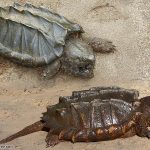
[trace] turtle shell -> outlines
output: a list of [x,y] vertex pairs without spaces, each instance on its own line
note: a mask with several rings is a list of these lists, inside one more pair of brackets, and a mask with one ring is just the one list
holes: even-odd
[[[89,128],[87,129],[96,128],[107,128],[113,125],[121,125],[125,123],[130,121],[135,113],[135,109],[133,106],[132,102],[133,102],[137,99],[138,95],[138,91],[134,90],[130,90],[124,89],[117,87],[103,87],[99,88],[91,88],[90,90],[78,91],[73,91],[72,96],[60,97],[59,102],[59,103],[53,106],[48,106],[46,114],[45,112],[42,118],[46,123],[48,128],[62,128],[71,127],[79,129],[80,128]],[[116,92],[117,89],[117,94]]]
[[36,7],[30,4],[26,4],[22,6],[14,2],[14,5],[5,7],[4,8],[0,7],[0,55],[7,57],[12,60],[18,63],[29,66],[40,66],[51,63],[53,61],[62,56],[66,39],[67,39],[70,34],[78,33],[82,33],[84,29],[77,24],[71,22],[64,17],[50,11],[42,7]]
[[116,99],[108,99],[104,100],[96,99],[90,102],[84,102],[72,103],[71,106],[71,111],[73,120],[75,127],[79,127],[78,126],[86,128],[106,128],[112,125],[120,125],[126,122],[130,121],[133,115],[133,108],[131,104],[126,102],[122,100]]

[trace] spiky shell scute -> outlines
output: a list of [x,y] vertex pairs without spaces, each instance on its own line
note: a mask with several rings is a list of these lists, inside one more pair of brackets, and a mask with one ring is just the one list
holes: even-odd
[[103,100],[97,99],[90,102],[84,102],[72,103],[71,105],[72,109],[71,109],[73,121],[75,127],[90,128],[106,128],[115,124],[120,125],[129,120],[130,120],[133,114],[133,110],[132,105],[122,100],[115,99]]
[[137,101],[139,96],[139,92],[137,90],[131,89],[126,89],[118,87],[113,86],[111,87],[93,87],[88,90],[76,91],[74,91],[72,92],[72,96],[60,97],[59,99],[59,103],[65,103],[70,102],[68,103],[74,102],[83,101],[87,102],[85,101],[92,101],[94,99],[108,99],[112,98],[117,99],[128,100],[126,101],[133,103],[131,102]]
[[52,12],[47,9],[40,7],[38,8],[30,4],[26,4],[23,6],[15,3],[13,6],[9,6],[4,8],[0,7],[0,55],[7,57],[21,64],[29,66],[39,66],[51,63],[58,58],[62,56],[66,39],[70,34],[74,33],[83,32],[82,28],[77,24],[73,23],[69,21],[64,17]]
[[[90,90],[77,91],[73,91],[72,96],[59,97],[59,103],[55,105],[47,107],[47,111],[44,115],[42,120],[46,121],[49,127],[53,124],[49,124],[49,122],[53,122],[51,119],[57,120],[56,110],[59,110],[60,113],[64,112],[68,115],[67,116],[66,118],[65,115],[60,116],[59,120],[61,120],[60,125],[62,122],[62,128],[70,127],[77,128],[102,128],[104,129],[114,125],[118,125],[120,126],[124,124],[126,122],[130,121],[135,113],[135,110],[133,106],[133,102],[138,99],[138,91],[134,90],[129,90],[117,87],[99,87],[95,88],[91,88]],[[55,124],[54,128],[59,125]]]

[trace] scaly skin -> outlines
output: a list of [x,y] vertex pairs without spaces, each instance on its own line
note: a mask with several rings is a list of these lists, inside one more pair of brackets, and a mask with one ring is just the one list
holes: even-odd
[[106,53],[114,53],[112,52],[116,51],[116,46],[113,45],[111,41],[108,40],[95,37],[96,38],[94,38],[91,40],[90,40],[89,44],[93,49],[95,52]]
[[43,119],[27,127],[13,135],[7,138],[0,141],[0,144],[8,142],[17,138],[34,132],[47,130],[48,134],[46,138],[47,147],[52,147],[56,145],[63,140],[75,142],[88,142],[108,140],[112,140],[118,138],[125,138],[137,135],[141,137],[146,137],[150,138],[150,96],[138,100],[138,91],[134,90],[127,90],[122,88],[116,87],[95,87],[88,90],[78,91],[74,91],[71,96],[64,97],[60,97],[58,104],[52,106],[48,106],[46,113],[43,113]]

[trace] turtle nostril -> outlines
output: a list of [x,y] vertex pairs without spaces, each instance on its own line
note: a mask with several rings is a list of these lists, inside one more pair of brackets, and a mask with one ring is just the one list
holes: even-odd
[[80,73],[88,76],[90,72],[89,68],[88,68],[84,66],[85,67],[79,67],[79,71]]
[[79,67],[79,71],[82,72],[84,71],[84,68],[83,67]]
[[87,72],[89,69],[90,68],[89,65],[84,65],[86,66],[80,66],[79,68],[79,72]]

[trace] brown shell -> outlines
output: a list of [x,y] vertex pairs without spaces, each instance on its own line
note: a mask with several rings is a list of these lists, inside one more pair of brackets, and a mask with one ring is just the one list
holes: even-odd
[[116,99],[112,99],[104,100],[97,99],[90,102],[83,102],[73,103],[71,104],[71,108],[72,120],[75,127],[79,127],[80,126],[84,128],[101,128],[99,127],[105,128],[112,125],[117,124],[122,124],[130,119],[133,113],[132,105],[124,101]]
[[42,117],[45,122],[46,120],[47,127],[52,128],[66,128],[70,127],[79,128],[106,128],[115,125],[121,125],[126,122],[130,121],[132,117],[134,114],[134,108],[131,103],[138,99],[138,91],[134,90],[127,90],[122,88],[116,87],[97,87],[95,88],[91,88],[90,90],[78,91],[74,91],[71,96],[64,97],[60,97],[59,102],[59,103],[53,106],[49,106],[46,113],[44,113],[43,117]]

